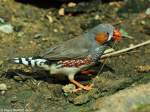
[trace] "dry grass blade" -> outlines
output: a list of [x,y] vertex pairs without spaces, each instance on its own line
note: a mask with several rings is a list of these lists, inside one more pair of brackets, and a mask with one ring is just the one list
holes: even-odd
[[150,44],[150,40],[149,40],[147,41],[146,41],[142,43],[132,46],[131,47],[120,50],[116,51],[111,53],[105,54],[100,58],[103,58],[101,59],[106,58],[118,55],[125,52],[135,49],[142,46]]

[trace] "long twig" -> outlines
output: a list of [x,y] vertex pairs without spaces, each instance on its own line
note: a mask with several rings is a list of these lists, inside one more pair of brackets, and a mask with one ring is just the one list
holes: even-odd
[[101,59],[102,58],[105,58],[115,56],[122,53],[135,49],[142,46],[150,44],[150,40],[149,40],[147,41],[146,41],[142,43],[135,45],[131,47],[120,50],[110,53],[102,55]]

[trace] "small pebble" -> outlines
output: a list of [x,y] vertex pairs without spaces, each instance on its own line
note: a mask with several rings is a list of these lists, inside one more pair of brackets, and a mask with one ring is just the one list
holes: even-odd
[[7,91],[1,91],[1,95],[4,95],[6,92]]
[[42,37],[44,35],[42,33],[38,33],[34,35],[34,39],[37,39]]
[[135,44],[130,44],[129,47],[133,47],[134,45]]
[[73,100],[73,104],[77,105],[81,105],[87,103],[90,99],[91,98],[87,95],[83,94],[77,97]]
[[0,86],[0,91],[6,91],[7,89],[7,85],[3,83],[1,83]]
[[14,76],[13,78],[17,81],[23,81],[24,79],[19,76]]
[[8,34],[13,32],[14,30],[13,31],[13,26],[9,24],[5,24],[0,26],[0,31]]
[[150,65],[146,65],[142,66],[138,66],[136,67],[136,71],[142,73],[146,73],[150,72]]
[[69,2],[71,3],[68,3],[68,7],[75,7],[77,4],[73,2]]
[[65,11],[64,8],[60,8],[58,12],[58,13],[60,16],[64,16],[65,15]]
[[56,29],[52,30],[56,33],[59,31]]
[[51,24],[52,22],[53,24],[53,20],[52,16],[48,15],[46,16]]
[[149,8],[144,12],[148,15],[150,15],[150,8]]
[[5,23],[5,22],[3,18],[0,18],[0,23]]
[[17,32],[17,37],[20,38],[24,36],[24,32],[19,32],[18,34]]
[[14,103],[18,101],[17,97],[15,96],[13,96],[11,100],[11,103]]
[[70,84],[63,86],[63,88],[62,88],[65,93],[72,93],[76,88],[74,84]]
[[100,18],[99,14],[98,16],[97,14],[94,18],[95,20],[99,20]]
[[146,23],[143,19],[140,23],[143,25],[147,24]]

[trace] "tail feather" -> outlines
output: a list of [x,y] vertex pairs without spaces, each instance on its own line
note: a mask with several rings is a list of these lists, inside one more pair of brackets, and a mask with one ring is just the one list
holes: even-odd
[[27,66],[38,67],[42,67],[43,64],[46,64],[46,66],[49,62],[49,60],[41,58],[37,58],[30,57],[26,58],[14,58],[9,60],[10,63],[17,64],[22,64]]

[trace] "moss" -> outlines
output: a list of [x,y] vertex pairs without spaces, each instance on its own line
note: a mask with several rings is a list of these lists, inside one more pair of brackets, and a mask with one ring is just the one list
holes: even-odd
[[150,112],[150,104],[140,104],[139,106],[138,104],[136,108],[131,111],[134,112]]

